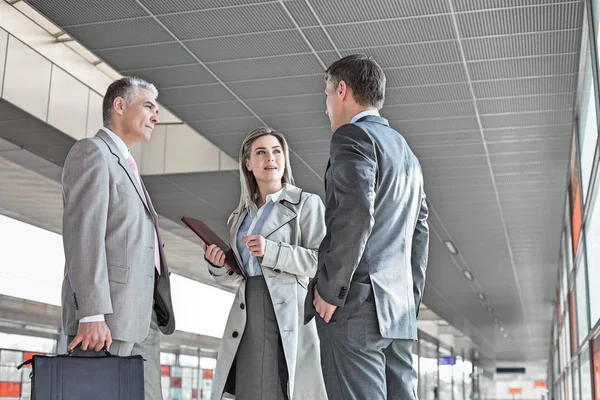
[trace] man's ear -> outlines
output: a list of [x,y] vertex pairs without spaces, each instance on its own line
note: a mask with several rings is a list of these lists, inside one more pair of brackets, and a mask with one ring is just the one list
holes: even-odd
[[113,111],[119,115],[123,115],[123,111],[125,107],[125,102],[124,98],[119,96],[120,97],[116,97],[113,101]]
[[338,86],[336,89],[336,95],[342,100],[344,100],[346,96],[348,91],[348,87],[345,81],[341,80],[338,84]]

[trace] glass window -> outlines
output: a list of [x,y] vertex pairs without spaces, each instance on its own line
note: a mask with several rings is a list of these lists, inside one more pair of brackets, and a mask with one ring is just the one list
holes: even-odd
[[581,180],[583,203],[586,204],[587,195],[594,157],[598,135],[597,125],[595,89],[595,84],[593,76],[591,52],[590,51],[590,45],[587,50],[583,80],[581,102],[579,106],[578,134],[579,136],[579,150],[581,169]]
[[590,363],[589,350],[586,345],[586,348],[582,351],[580,361],[580,368],[581,390],[581,399],[592,399],[592,381],[591,368]]
[[571,235],[572,242],[571,246],[573,254],[577,254],[577,248],[581,225],[581,196],[580,198],[581,190],[579,180],[579,166],[575,136],[573,136],[571,151],[571,157],[569,171],[569,183],[568,187],[569,193],[570,215]]
[[575,304],[575,298],[574,293],[572,290],[569,294],[569,309],[571,332],[570,339],[571,337],[571,355],[574,355],[577,351],[578,346],[577,325],[577,314]]
[[583,255],[580,259],[579,266],[577,270],[576,281],[576,304],[577,312],[578,334],[578,344],[581,345],[589,332],[588,311],[588,293],[586,279],[586,267],[585,258]]
[[441,359],[443,358],[447,359],[451,357],[451,353],[448,349],[440,348],[439,354],[440,358],[439,371],[439,385],[438,392],[439,400],[452,400],[452,372],[453,366],[450,364],[441,364]]
[[578,360],[577,360],[573,363],[572,368],[572,385],[573,389],[572,398],[574,400],[581,400],[580,398],[579,383],[579,367]]
[[[597,198],[598,189],[596,188],[596,193],[593,201],[591,213],[588,218],[585,225],[586,237],[586,241],[588,273],[588,286],[591,288],[600,288],[600,204]],[[600,317],[600,290],[589,290],[589,298],[591,323],[593,327]]]
[[420,341],[420,362],[419,381],[419,385],[421,392],[419,398],[425,400],[434,400],[434,391],[437,390],[437,378],[438,372],[437,349],[435,345],[422,339]]

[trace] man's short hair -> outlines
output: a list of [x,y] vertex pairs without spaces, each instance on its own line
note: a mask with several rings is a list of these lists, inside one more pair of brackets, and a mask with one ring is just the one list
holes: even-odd
[[336,61],[326,70],[326,75],[325,80],[331,82],[336,89],[340,81],[344,81],[352,90],[356,102],[363,106],[371,106],[381,110],[384,104],[386,79],[382,68],[377,64],[373,58],[363,54],[356,54],[347,56]]
[[122,97],[128,104],[131,104],[137,95],[138,88],[146,89],[153,93],[155,100],[158,96],[158,92],[154,84],[148,82],[140,78],[134,77],[124,77],[117,80],[110,84],[103,99],[103,108],[102,112],[103,116],[103,122],[104,126],[108,125],[112,117],[112,113],[114,100],[118,97]]

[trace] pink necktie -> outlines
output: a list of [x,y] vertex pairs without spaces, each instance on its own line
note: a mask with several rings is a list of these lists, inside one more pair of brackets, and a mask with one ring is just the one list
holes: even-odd
[[[159,275],[160,275],[161,271],[160,266],[161,265],[160,260],[160,256],[158,238],[155,227],[154,234],[154,260],[155,266]],[[131,155],[126,159],[135,176],[143,191],[142,181],[141,183],[141,178],[138,171],[137,165],[133,157]],[[148,199],[147,197],[147,201],[149,201]]]

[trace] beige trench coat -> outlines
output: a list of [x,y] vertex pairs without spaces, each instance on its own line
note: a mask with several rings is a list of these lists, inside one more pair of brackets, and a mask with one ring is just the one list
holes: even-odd
[[[261,269],[271,296],[285,354],[289,377],[288,394],[291,400],[319,400],[327,398],[321,370],[319,341],[314,320],[307,325],[303,324],[304,302],[307,294],[306,289],[310,278],[316,274],[318,246],[325,235],[324,206],[321,199],[316,195],[307,193],[296,187],[288,184],[264,224],[261,233],[266,239],[266,249],[261,264]],[[239,286],[231,309],[219,350],[212,391],[212,400],[219,400],[226,387],[227,379],[243,334],[247,317],[245,307],[241,309],[240,304],[245,304],[245,280],[227,267],[218,268],[209,265],[209,271],[216,281],[222,284]],[[241,258],[237,251],[236,240],[238,230],[245,216],[244,212],[242,215],[232,215],[232,225],[230,231],[230,243],[240,264]]]

